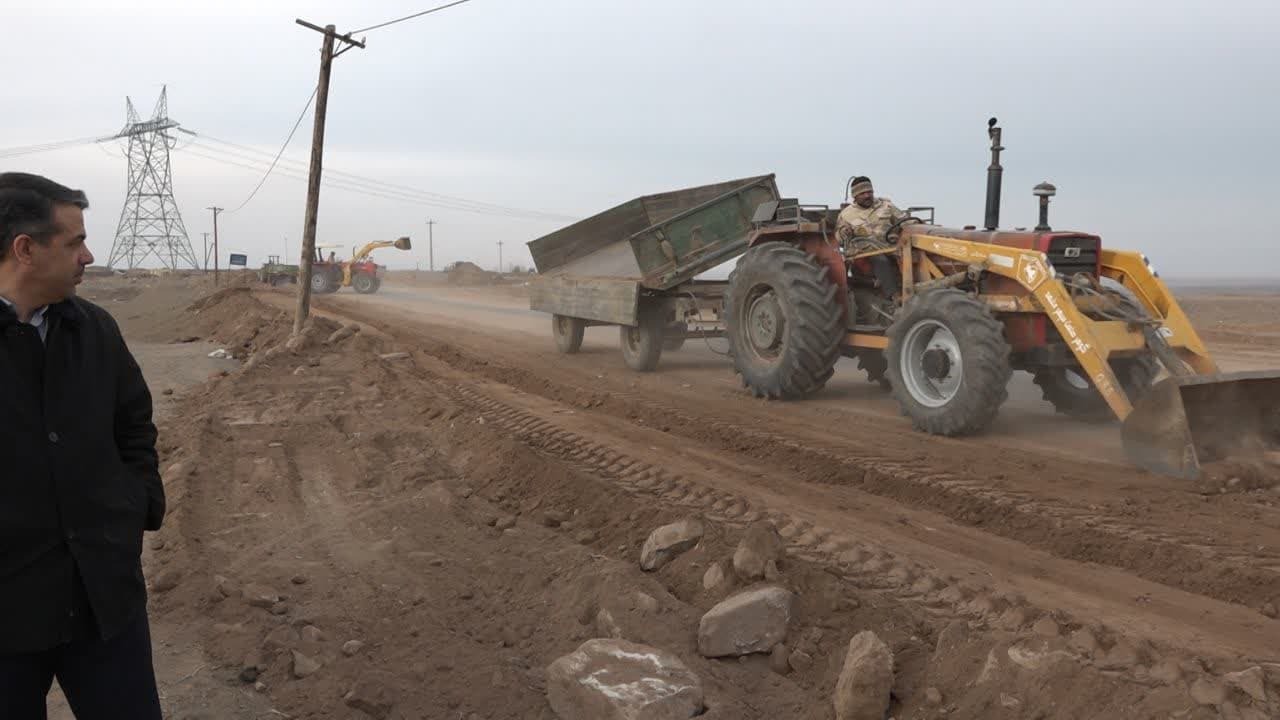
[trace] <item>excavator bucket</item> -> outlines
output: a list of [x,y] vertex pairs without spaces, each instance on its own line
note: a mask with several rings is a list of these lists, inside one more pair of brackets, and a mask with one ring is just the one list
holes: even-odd
[[1167,378],[1158,382],[1134,404],[1133,410],[1124,420],[1121,431],[1124,451],[1131,462],[1153,472],[1188,480],[1199,479],[1206,464],[1224,461],[1237,461],[1280,466],[1280,371],[1256,371]]
[[411,242],[409,237],[404,236],[397,239],[394,243],[394,247],[400,250],[411,250]]

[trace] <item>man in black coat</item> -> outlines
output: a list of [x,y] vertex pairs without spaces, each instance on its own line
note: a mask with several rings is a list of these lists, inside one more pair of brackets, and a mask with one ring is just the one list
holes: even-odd
[[104,309],[76,297],[75,290],[93,257],[86,245],[83,211],[88,206],[84,194],[33,174],[0,173],[0,719],[22,720],[46,718],[46,698],[55,676],[78,720],[117,718],[160,720],[161,714],[153,668],[141,557],[143,532],[160,528],[165,508],[149,389],[113,318]]

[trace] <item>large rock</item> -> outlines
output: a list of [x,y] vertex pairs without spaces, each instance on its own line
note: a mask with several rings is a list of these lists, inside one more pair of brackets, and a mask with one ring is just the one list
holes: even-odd
[[767,586],[743,591],[719,603],[703,616],[699,625],[698,642],[699,652],[706,657],[740,656],[752,653],[767,653],[786,638],[794,595],[790,592],[777,586]]
[[280,598],[279,594],[272,589],[263,585],[251,583],[243,587],[242,595],[245,602],[251,606],[260,608],[269,609],[279,602]]
[[890,697],[894,676],[894,664],[892,652],[873,632],[865,631],[856,635],[850,642],[842,670],[835,689],[834,703],[836,720],[884,720],[890,704]]
[[642,548],[640,560],[641,569],[650,571],[660,569],[680,554],[696,546],[705,532],[704,524],[698,519],[689,518],[658,528],[651,533]]
[[703,574],[702,585],[706,591],[713,592],[719,589],[725,582],[727,578],[722,562],[714,562],[708,567],[707,571]]
[[740,579],[748,583],[764,578],[769,561],[777,562],[781,556],[783,548],[783,542],[773,525],[766,521],[758,521],[748,527],[733,556],[733,564],[735,572]]
[[296,650],[292,650],[292,669],[294,677],[298,679],[303,679],[317,672],[321,667],[321,663],[317,660],[310,657]]
[[1223,676],[1224,683],[1238,688],[1247,694],[1258,703],[1268,703],[1268,697],[1266,689],[1266,680],[1264,672],[1260,666],[1255,666],[1242,671],[1230,673]]
[[344,697],[344,702],[347,706],[362,712],[375,720],[383,720],[388,717],[395,703],[394,693],[390,688],[378,680],[370,678],[361,678]]
[[560,720],[685,720],[703,713],[703,692],[700,680],[674,655],[665,651],[617,639],[594,639],[586,642],[575,651],[554,661],[547,669],[546,683],[549,703]]

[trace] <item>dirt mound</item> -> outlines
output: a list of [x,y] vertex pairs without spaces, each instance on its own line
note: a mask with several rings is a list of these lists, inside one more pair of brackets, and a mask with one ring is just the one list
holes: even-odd
[[452,285],[487,285],[497,283],[500,274],[484,270],[476,264],[465,261],[460,261],[449,268],[447,275],[448,283]]
[[[245,358],[275,347],[282,347],[292,334],[292,317],[284,311],[265,305],[255,298],[248,286],[236,286],[223,289],[201,298],[188,307],[182,324],[185,335],[178,340],[215,338],[236,357]],[[340,328],[340,324],[325,318],[313,316],[306,321],[307,334],[323,340]]]

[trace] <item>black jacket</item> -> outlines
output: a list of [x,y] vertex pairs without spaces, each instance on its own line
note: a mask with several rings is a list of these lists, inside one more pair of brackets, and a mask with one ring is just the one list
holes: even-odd
[[[52,306],[47,310],[48,333],[43,345],[36,328],[19,323],[12,309],[0,302],[0,654],[40,651],[66,642],[88,627],[107,640],[146,609],[146,592],[140,561],[143,531],[159,529],[165,511],[164,492],[159,473],[151,395],[114,319],[104,309],[75,297]],[[86,624],[85,609],[92,609],[92,621]]]

